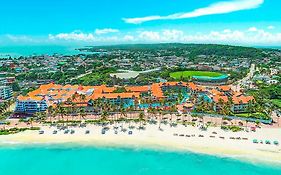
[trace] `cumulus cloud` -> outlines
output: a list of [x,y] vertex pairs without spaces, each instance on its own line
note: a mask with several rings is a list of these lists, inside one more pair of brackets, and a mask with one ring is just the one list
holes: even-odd
[[85,33],[81,31],[76,31],[68,33],[50,34],[47,37],[45,36],[36,37],[32,36],[26,36],[4,35],[0,36],[0,41],[19,43],[54,43],[67,42],[103,44],[107,44],[138,43],[149,43],[170,42],[193,43],[203,43],[222,44],[245,45],[271,45],[281,46],[281,32],[274,31],[268,30],[268,27],[264,27],[264,29],[258,28],[254,26],[253,27],[242,29],[230,29],[214,30],[207,32],[193,32],[186,30],[173,29],[153,30],[145,30],[131,31],[127,33],[119,33],[115,35],[98,35],[91,33]]
[[106,28],[104,29],[97,29],[95,30],[95,34],[99,35],[111,33],[116,33],[120,31],[118,29]]
[[154,42],[156,43],[159,42],[171,42],[194,43],[205,43],[228,44],[251,45],[281,45],[281,33],[274,33],[268,32],[262,29],[259,29],[255,27],[250,28],[245,30],[233,30],[227,29],[220,31],[211,31],[207,33],[196,33],[194,34],[185,32],[180,30],[163,30],[162,32],[148,31],[144,31],[140,33],[137,37],[138,41]]
[[5,37],[13,42],[33,42],[35,41],[32,37],[24,35],[14,35],[8,34],[6,35],[5,36]]
[[274,28],[276,27],[271,25],[266,28],[271,30],[274,29],[276,29]]
[[250,32],[255,32],[259,30],[255,27],[251,27],[247,30]]
[[124,41],[134,41],[135,39],[135,37],[131,35],[126,35],[123,37]]
[[177,13],[166,16],[161,16],[159,15],[134,18],[124,18],[123,20],[127,23],[136,24],[140,24],[144,22],[158,20],[173,20],[178,19],[191,18],[209,15],[220,14],[224,14],[233,12],[243,10],[253,9],[258,7],[262,4],[263,4],[264,0],[233,0],[231,1],[223,1],[215,3],[212,4],[206,7],[196,9],[190,12],[181,13]]
[[57,40],[55,39],[63,40],[67,40],[84,41],[94,41],[95,39],[94,35],[91,33],[86,33],[75,31],[76,32],[66,33],[62,33],[54,35],[50,34],[49,35],[49,39],[52,40]]

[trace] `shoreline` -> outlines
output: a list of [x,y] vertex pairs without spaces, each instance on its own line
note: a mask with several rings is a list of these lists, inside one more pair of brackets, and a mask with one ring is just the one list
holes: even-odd
[[[174,128],[169,126],[163,126],[163,131],[158,130],[158,125],[147,125],[145,130],[132,129],[133,134],[129,135],[120,131],[117,135],[112,128],[104,134],[101,133],[102,126],[90,125],[85,128],[72,128],[76,132],[73,134],[64,134],[63,131],[59,131],[56,135],[52,134],[54,127],[43,126],[42,129],[46,132],[41,135],[36,131],[27,131],[12,135],[0,136],[0,148],[13,145],[14,146],[34,147],[39,146],[53,146],[58,147],[62,146],[79,147],[94,147],[117,148],[142,149],[149,149],[159,151],[165,151],[188,152],[198,154],[205,154],[213,156],[231,158],[247,162],[258,163],[275,164],[281,167],[281,147],[280,145],[257,144],[253,143],[252,139],[264,140],[267,139],[271,140],[275,139],[279,141],[281,140],[281,129],[264,128],[256,131],[258,132],[239,132],[235,133],[231,132],[225,132],[218,128],[210,128],[206,131],[201,131],[195,127],[187,126],[188,127],[178,126]],[[195,135],[195,137],[174,136],[175,133],[182,134],[181,133]],[[228,137],[247,137],[249,140],[232,140]],[[90,134],[86,135],[84,130],[91,130]],[[212,135],[216,137],[214,138],[208,137]],[[218,138],[220,137],[218,136],[225,137],[225,139]],[[218,134],[211,134],[215,132]],[[205,137],[199,137],[199,135],[203,136]]]

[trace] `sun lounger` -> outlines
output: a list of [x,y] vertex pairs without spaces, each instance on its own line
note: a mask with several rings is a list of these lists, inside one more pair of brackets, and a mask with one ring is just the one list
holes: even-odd
[[259,142],[257,141],[259,140],[255,139],[254,138],[253,143],[257,143],[256,144]]

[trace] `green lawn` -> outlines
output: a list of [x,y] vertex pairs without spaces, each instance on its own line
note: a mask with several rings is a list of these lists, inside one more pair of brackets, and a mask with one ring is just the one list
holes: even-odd
[[280,108],[281,108],[281,100],[279,99],[273,99],[272,102],[273,104]]
[[254,118],[267,120],[271,118],[269,117],[265,114],[264,113],[260,113],[256,112],[258,113],[252,113],[248,114],[248,113],[235,114],[236,116],[246,118]]
[[183,71],[179,72],[176,72],[170,73],[170,77],[174,78],[175,79],[180,79],[181,77],[186,78],[188,78],[194,76],[202,76],[213,77],[217,77],[222,75],[224,74],[216,72],[204,71]]

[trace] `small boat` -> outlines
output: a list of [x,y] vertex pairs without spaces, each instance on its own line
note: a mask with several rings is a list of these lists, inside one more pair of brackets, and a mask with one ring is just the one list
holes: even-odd
[[265,143],[266,144],[270,145],[272,143],[268,140],[266,140]]
[[55,130],[54,129],[53,134],[57,134],[57,132],[59,131]]
[[40,135],[45,133],[43,132],[45,131],[40,130],[39,133]]
[[69,130],[65,130],[64,133],[64,134],[68,134],[69,132]]
[[274,141],[273,144],[275,145],[279,145],[279,142],[278,141]]
[[204,137],[204,135],[199,135],[199,137]]
[[133,135],[131,134],[134,132],[130,131],[128,133],[129,135]]
[[90,132],[91,131],[87,130],[86,129],[85,134],[90,134]]

